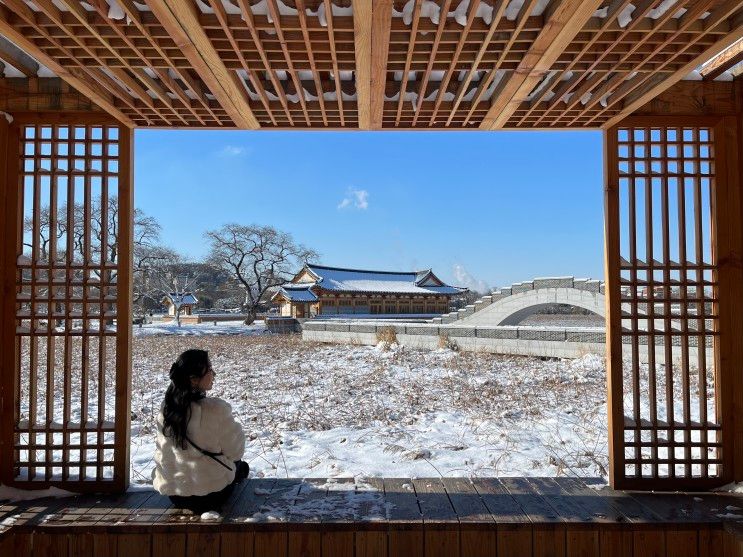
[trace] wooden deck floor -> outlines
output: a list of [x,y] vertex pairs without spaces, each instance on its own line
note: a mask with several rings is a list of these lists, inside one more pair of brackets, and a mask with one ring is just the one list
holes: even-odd
[[728,494],[636,493],[596,490],[578,480],[566,478],[412,479],[371,478],[362,480],[298,480],[250,479],[236,489],[217,520],[207,520],[173,507],[168,498],[151,491],[132,492],[116,496],[84,496],[0,504],[0,556],[17,557],[29,555],[92,556],[287,556],[444,556],[448,557],[613,556],[698,556],[723,557],[743,555],[743,546],[734,515],[743,513],[743,497]]

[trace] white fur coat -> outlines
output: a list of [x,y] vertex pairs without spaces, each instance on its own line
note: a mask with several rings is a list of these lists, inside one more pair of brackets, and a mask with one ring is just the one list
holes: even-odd
[[207,397],[191,404],[191,415],[187,429],[187,435],[195,444],[207,451],[217,453],[221,452],[225,455],[217,457],[231,469],[230,471],[186,442],[187,448],[183,449],[175,444],[172,437],[167,437],[162,433],[163,417],[161,412],[157,420],[158,428],[156,442],[154,488],[162,494],[183,496],[202,495],[221,490],[234,480],[234,461],[242,458],[245,446],[245,436],[241,426],[233,416],[230,404],[219,398]]

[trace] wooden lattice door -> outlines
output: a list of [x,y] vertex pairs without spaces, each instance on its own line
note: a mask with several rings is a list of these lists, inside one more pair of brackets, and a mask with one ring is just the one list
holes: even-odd
[[729,210],[730,189],[727,168],[731,162],[730,145],[735,145],[735,124],[724,118],[670,118],[662,119],[632,118],[606,132],[607,187],[606,192],[606,257],[611,473],[614,487],[649,489],[704,488],[729,482],[733,477],[733,449],[731,404],[734,378],[742,363],[725,357],[726,346],[742,340],[731,338],[729,274],[723,260],[731,247],[728,224],[734,212]]
[[7,147],[5,194],[4,291],[11,294],[4,302],[3,352],[2,481],[21,487],[57,485],[77,491],[121,490],[128,484],[129,454],[132,217],[131,130],[107,119],[54,116],[48,119],[41,116],[18,117],[5,127]]

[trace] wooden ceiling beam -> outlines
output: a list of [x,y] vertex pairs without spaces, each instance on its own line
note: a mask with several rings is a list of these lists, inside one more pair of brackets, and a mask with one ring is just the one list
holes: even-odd
[[281,27],[281,15],[278,8],[277,0],[266,0],[274,25],[274,30],[279,41],[281,50],[285,58],[286,62],[288,76],[294,84],[300,104],[307,126],[311,128],[311,121],[307,110],[304,92],[300,83],[285,41],[283,35],[283,31]]
[[620,113],[607,120],[601,127],[607,129],[615,125],[651,100],[664,92],[682,79],[699,66],[736,42],[743,38],[743,23],[691,61],[670,75],[660,75],[644,84],[631,93],[624,99],[622,109]]
[[384,104],[385,100],[384,95],[387,77],[387,60],[389,52],[389,39],[392,16],[392,0],[374,0],[372,14],[372,57],[371,70],[370,129],[381,129],[382,125]]
[[604,0],[562,0],[550,14],[546,22],[544,30],[540,33],[499,95],[493,97],[487,116],[482,120],[481,129],[501,129],[507,121],[532,90],[550,69],[559,56],[581,30],[593,14],[601,5]]
[[333,67],[333,74],[335,82],[337,101],[341,121],[341,125],[345,126],[345,117],[343,104],[342,89],[338,60],[338,56],[335,41],[335,19],[333,15],[332,4],[330,0],[323,0],[325,11],[328,38],[330,47]]
[[[269,79],[279,94],[279,100],[291,125],[294,125],[293,118],[290,111],[286,97],[272,68],[261,42],[258,31],[255,26],[255,20],[249,4],[248,0],[237,0],[238,4],[244,17],[242,21],[243,26],[246,27],[249,33],[262,62],[264,69],[268,75]],[[259,81],[251,73],[251,79],[254,83]]]
[[238,57],[243,70],[247,73],[248,77],[261,100],[267,112],[272,125],[277,125],[276,119],[269,107],[269,101],[265,89],[255,75],[255,73],[246,60],[242,50],[237,43],[233,31],[227,24],[227,13],[221,0],[209,0],[210,4],[222,26],[222,28],[230,43],[231,47]]
[[148,0],[148,5],[182,51],[206,85],[237,127],[245,129],[256,129],[260,127],[248,103],[247,93],[242,85],[238,83],[236,74],[227,69],[207,37],[199,22],[195,3],[176,0]]
[[703,73],[703,77],[705,81],[711,81],[722,75],[724,73],[738,64],[743,61],[743,49],[740,52],[729,58],[712,69],[711,71]]
[[[740,0],[727,0],[713,9],[704,20],[709,29],[730,18],[732,30],[704,52],[672,73],[657,72],[643,75],[641,79],[626,81],[609,97],[605,106],[589,120],[588,124],[592,123],[610,109],[621,102],[621,114],[628,115],[627,107],[631,105],[633,111],[683,78],[702,64],[741,38],[743,31],[743,11]],[[689,25],[693,24],[711,5],[708,1],[697,4],[680,18],[680,29],[656,49],[661,50]],[[674,59],[686,52],[691,45],[685,45],[664,59],[658,71],[672,63]],[[650,58],[656,57],[654,53],[637,66],[643,67]],[[606,121],[616,121],[615,116]]]
[[435,36],[433,45],[431,49],[429,60],[418,90],[417,105],[413,119],[413,128],[417,124],[422,104],[425,98],[426,88],[433,68],[433,64],[440,45],[442,34],[448,19],[447,15],[451,4],[451,0],[443,0],[443,5],[441,9],[441,14],[439,18],[439,24]]
[[353,0],[355,57],[356,69],[355,74],[359,128],[365,130],[371,130],[371,95],[372,39],[373,4],[372,0]]
[[36,77],[40,66],[33,58],[24,52],[11,42],[0,36],[0,60],[7,64],[11,65],[27,77]]
[[[416,41],[418,33],[418,26],[420,22],[420,11],[423,0],[414,0],[413,11],[406,58],[405,65],[400,82],[400,90],[397,105],[397,110],[395,120],[395,126],[399,125],[405,99],[408,88],[408,83],[411,65],[416,45]],[[388,89],[386,85],[385,90]]]
[[315,58],[313,53],[313,49],[307,25],[307,15],[304,0],[294,0],[296,5],[302,30],[302,37],[307,53],[310,65],[310,70],[312,74],[318,96],[323,124],[326,128],[328,125],[328,121],[325,109],[325,103],[324,96],[320,80],[319,72],[315,63]]
[[92,101],[102,109],[126,126],[131,128],[135,127],[134,121],[120,110],[114,103],[113,97],[103,92],[98,84],[82,71],[74,68],[66,68],[49,56],[45,52],[18,30],[10,21],[11,13],[15,13],[31,25],[35,25],[35,15],[24,3],[17,1],[11,2],[6,2],[7,8],[0,9],[0,34],[52,71],[58,76]]

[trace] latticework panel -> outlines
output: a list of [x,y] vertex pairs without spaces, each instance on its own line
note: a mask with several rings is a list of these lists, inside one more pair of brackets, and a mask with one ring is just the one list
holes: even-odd
[[386,62],[386,80],[382,128],[427,128],[477,128],[488,113],[491,102],[504,78],[516,69],[544,26],[544,3],[526,0],[523,4],[489,1],[461,2],[457,0],[438,0],[434,3],[417,0],[413,3],[394,1],[389,31],[389,51]]
[[206,0],[212,13],[203,14],[200,19],[214,48],[230,70],[236,72],[250,96],[250,107],[261,127],[335,128],[344,127],[355,128],[359,126],[355,77],[355,45],[354,22],[350,0],[296,0],[292,2],[267,1],[259,6],[254,2],[225,3],[220,0]]
[[13,482],[88,482],[101,486],[118,481],[122,486],[127,464],[125,425],[128,421],[127,376],[120,373],[129,369],[129,353],[120,354],[118,342],[129,331],[128,312],[119,316],[120,277],[125,290],[130,272],[121,261],[128,261],[127,229],[121,222],[130,218],[130,203],[119,203],[119,194],[126,196],[130,190],[119,181],[129,180],[129,171],[119,165],[128,165],[129,131],[114,125],[32,125],[18,125],[19,141],[18,224],[16,250],[15,359],[13,426]]
[[609,144],[611,169],[619,188],[614,192],[619,228],[608,233],[618,235],[618,258],[612,283],[621,311],[608,326],[620,328],[622,342],[612,344],[621,354],[615,361],[622,362],[621,385],[618,374],[612,394],[624,420],[613,425],[622,452],[613,456],[618,481],[663,481],[714,480],[723,477],[721,413],[719,409],[719,372],[715,356],[719,329],[719,290],[715,227],[715,140],[713,127],[688,126],[678,127],[614,127]]
[[106,97],[118,109],[138,126],[229,127],[235,126],[224,109],[215,99],[173,39],[150,12],[141,12],[128,2],[121,5],[131,7],[124,18],[112,12],[106,3],[93,2],[84,6],[75,0],[56,3],[46,0],[34,3],[34,11],[21,2],[8,0],[5,4],[13,11],[0,11],[0,18],[47,55],[73,72],[79,78]]
[[557,59],[540,82],[508,119],[506,127],[518,128],[545,127],[599,127],[619,114],[625,107],[626,101],[637,97],[654,85],[667,79],[686,77],[701,65],[700,56],[737,26],[740,3],[721,0],[705,0],[701,2],[644,2],[638,5],[626,1],[606,3],[599,9]]

